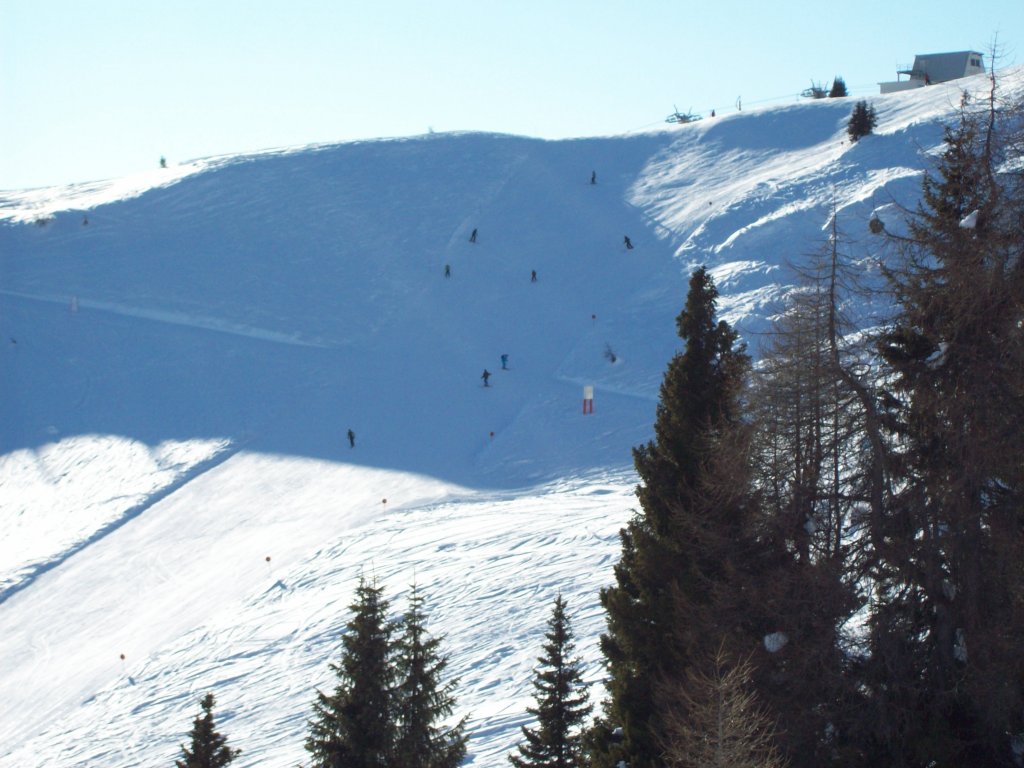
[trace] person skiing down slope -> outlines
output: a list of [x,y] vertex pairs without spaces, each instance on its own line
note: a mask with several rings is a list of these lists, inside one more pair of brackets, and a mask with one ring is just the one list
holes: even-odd
[[347,436],[350,443],[350,447],[354,449],[355,443],[355,435],[352,429],[348,429]]
[[508,370],[507,366],[509,355],[506,353],[500,355],[501,362],[503,370]]
[[624,244],[627,250],[628,249],[633,249],[633,246],[629,237],[630,236],[624,236]]
[[477,239],[477,230],[475,227],[472,231],[471,236],[470,234],[469,242],[474,243],[476,243]]
[[491,373],[485,368],[481,377],[484,383],[483,386],[485,387],[489,387],[489,383],[488,383]]

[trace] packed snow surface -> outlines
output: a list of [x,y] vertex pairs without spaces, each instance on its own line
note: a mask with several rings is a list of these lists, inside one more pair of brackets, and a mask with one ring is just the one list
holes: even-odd
[[[359,574],[382,583],[397,615],[415,582],[459,680],[457,716],[469,714],[469,764],[497,768],[517,742],[532,697],[531,676],[555,594],[565,595],[596,700],[600,698],[600,587],[611,583],[620,530],[635,508],[630,448],[650,439],[661,376],[680,343],[674,327],[693,267],[706,263],[722,292],[719,309],[756,353],[793,277],[788,264],[825,246],[834,207],[848,250],[869,269],[879,241],[867,232],[873,214],[896,226],[898,206],[911,206],[963,86],[984,89],[986,78],[876,98],[876,133],[851,146],[844,131],[854,101],[834,99],[737,114],[648,134],[554,142],[502,135],[454,134],[311,147],[202,160],[125,179],[0,195],[0,766],[160,766],[173,762],[205,692],[215,692],[220,728],[243,753],[236,766],[293,766],[305,758],[303,743],[316,687],[327,688]],[[582,414],[583,386],[595,387],[594,414]],[[1001,87],[1019,94],[1021,71],[1011,71]]]

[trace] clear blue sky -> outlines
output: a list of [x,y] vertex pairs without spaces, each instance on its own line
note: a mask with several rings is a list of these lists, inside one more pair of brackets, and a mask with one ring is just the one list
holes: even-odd
[[711,0],[700,5],[671,0],[91,0],[0,0],[0,190],[118,177],[157,166],[161,154],[173,163],[212,155],[294,145],[461,130],[495,131],[550,138],[614,134],[659,126],[673,107],[703,113],[732,111],[739,96],[745,108],[792,100],[813,81],[828,83],[839,74],[855,96],[872,95],[917,53],[974,49],[987,53],[996,37],[1003,51],[1002,66],[1024,63],[1024,2],[1017,0],[817,3],[749,0]]

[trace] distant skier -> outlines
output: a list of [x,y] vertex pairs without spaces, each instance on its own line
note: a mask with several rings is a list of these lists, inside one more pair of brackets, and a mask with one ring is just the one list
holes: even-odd
[[502,366],[502,370],[508,370],[507,366],[509,355],[506,353],[500,356]]
[[446,278],[450,278],[451,276],[451,270],[450,265],[446,264],[444,270],[444,277]]
[[536,281],[537,283],[537,274],[536,270],[532,270],[531,273],[531,282],[535,283]]
[[165,157],[161,156],[160,159],[160,167],[162,168],[166,168],[167,166]]
[[590,182],[591,185],[596,185],[596,171],[592,171]]
[[350,448],[354,448],[355,444],[355,435],[352,429],[348,429],[347,436],[350,443]]
[[83,226],[87,226],[89,224],[88,217],[84,215],[82,223]]
[[485,387],[489,387],[489,380],[491,373],[485,368],[481,377],[484,383],[483,386]]
[[471,233],[469,240],[469,242],[474,243],[478,242],[477,241],[477,230],[478,229],[474,228]]
[[633,246],[629,237],[628,236],[624,236],[624,243],[627,250],[632,249],[633,249]]

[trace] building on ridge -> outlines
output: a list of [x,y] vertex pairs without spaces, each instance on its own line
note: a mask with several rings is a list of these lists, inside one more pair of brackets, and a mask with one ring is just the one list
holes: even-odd
[[[897,70],[897,81],[879,83],[881,94],[892,93],[949,81],[985,72],[982,53],[974,51],[955,52],[916,55],[912,67]],[[901,75],[906,75],[908,80],[899,79]]]

